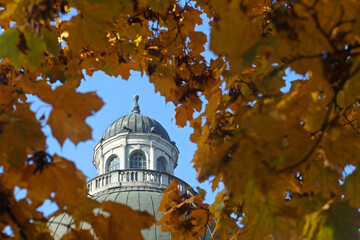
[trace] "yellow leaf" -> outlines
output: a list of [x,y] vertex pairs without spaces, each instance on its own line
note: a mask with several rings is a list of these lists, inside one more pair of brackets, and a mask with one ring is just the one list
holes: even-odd
[[344,182],[343,189],[345,197],[345,199],[349,200],[350,205],[355,208],[359,208],[360,206],[360,194],[359,190],[360,182],[360,174],[359,167],[357,167],[353,173],[346,177]]
[[85,123],[85,119],[89,116],[93,114],[94,111],[98,111],[103,104],[102,100],[97,96],[95,92],[85,93],[80,93],[76,92],[74,87],[69,83],[57,88],[52,92],[46,87],[40,87],[38,91],[39,97],[44,101],[52,105],[53,107],[48,120],[48,124],[51,126],[53,135],[58,141],[62,145],[67,137],[76,144],[91,138],[91,128]]
[[181,127],[185,127],[187,122],[188,121],[193,119],[193,115],[194,111],[191,107],[191,109],[186,107],[187,106],[181,105],[175,109],[176,112],[175,116],[176,120],[176,124]]
[[111,15],[108,10],[107,5],[98,3],[90,5],[85,8],[83,15],[79,15],[72,18],[72,20],[63,24],[63,31],[67,31],[69,35],[66,40],[73,52],[77,52],[84,48],[90,47],[92,49],[96,50],[100,50],[106,47],[107,42],[106,37],[106,31],[111,25],[112,19]]
[[156,67],[156,71],[150,77],[150,82],[154,83],[155,88],[155,92],[160,92],[162,96],[165,96],[166,100],[169,101],[178,101],[178,99],[175,93],[177,89],[177,87],[174,82],[173,78],[175,77],[175,72],[173,68],[169,65],[161,65],[163,66]]
[[307,240],[318,239],[340,240],[345,239],[357,239],[359,235],[358,230],[360,223],[360,216],[358,211],[354,208],[350,207],[346,201],[334,203],[320,211],[314,213],[306,216],[306,222],[302,238]]
[[226,53],[229,57],[229,61],[232,71],[239,72],[243,68],[242,65],[243,60],[242,55],[254,46],[260,38],[260,32],[256,23],[252,21],[242,12],[240,7],[234,2],[228,5],[228,4],[218,0],[219,1],[214,1],[214,7],[222,10],[220,18],[215,27],[212,29],[210,43],[210,49],[214,51],[218,55]]
[[93,228],[96,235],[97,236],[102,239],[131,239],[138,240],[143,239],[140,230],[148,228],[154,223],[154,217],[145,212],[140,212],[132,210],[130,207],[120,204],[109,201],[102,203],[101,206],[102,210],[106,212],[111,213],[111,217],[103,217],[103,215],[100,215],[92,220],[89,220],[89,223],[93,225]]

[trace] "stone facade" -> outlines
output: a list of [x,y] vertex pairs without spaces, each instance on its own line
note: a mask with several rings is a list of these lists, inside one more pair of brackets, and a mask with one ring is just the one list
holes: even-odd
[[119,157],[120,161],[120,169],[126,169],[130,168],[129,161],[130,157],[133,152],[140,151],[145,154],[147,162],[147,169],[156,170],[157,160],[161,158],[166,161],[167,170],[170,174],[174,174],[174,170],[177,165],[179,151],[176,146],[154,133],[141,133],[123,132],[105,140],[101,139],[94,149],[94,160],[93,162],[98,171],[98,175],[104,174],[107,170],[108,165],[110,160],[115,156]]

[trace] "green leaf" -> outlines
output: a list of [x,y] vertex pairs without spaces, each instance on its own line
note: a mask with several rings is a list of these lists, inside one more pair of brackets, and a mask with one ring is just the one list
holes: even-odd
[[20,55],[20,50],[18,47],[19,38],[20,34],[19,30],[16,28],[12,28],[7,30],[0,35],[0,58],[8,57],[10,58],[12,63],[16,68],[20,68],[21,64]]
[[262,82],[262,85],[266,93],[280,92],[280,89],[285,86],[285,80],[280,76],[276,76],[272,77],[265,77]]
[[43,39],[37,36],[36,35],[36,34],[32,32],[27,31],[24,33],[26,41],[26,44],[28,48],[26,52],[28,59],[28,64],[31,68],[35,68],[43,61],[44,57],[44,52],[46,48],[46,45]]
[[60,50],[57,38],[58,35],[57,32],[48,30],[49,29],[45,29],[43,30],[44,36],[44,41],[46,45],[47,50],[55,57],[58,57],[59,55],[59,50]]
[[334,203],[329,206],[323,206],[326,210],[317,212],[306,216],[306,223],[304,229],[303,239],[306,240],[324,240],[322,239],[331,240],[355,239],[359,239],[360,218],[360,214],[356,208],[351,207],[347,201],[341,202]]
[[[351,239],[359,239],[359,233],[358,229],[360,228],[360,214],[357,209],[354,208],[349,205],[348,202],[338,202],[340,203],[335,203],[331,205],[330,209],[326,213],[326,219],[323,226],[320,230],[318,235],[318,239],[332,239],[336,240]],[[327,235],[330,232],[332,232],[332,236]],[[331,238],[326,238],[326,236],[333,237]]]

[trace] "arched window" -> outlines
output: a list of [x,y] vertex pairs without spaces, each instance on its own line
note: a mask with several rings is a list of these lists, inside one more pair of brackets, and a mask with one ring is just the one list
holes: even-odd
[[157,170],[160,171],[167,171],[166,166],[166,160],[162,157],[161,157],[157,159]]
[[145,153],[139,152],[141,151],[137,151],[131,155],[130,158],[130,168],[142,169],[146,169],[146,158],[144,154]]
[[121,168],[120,167],[120,161],[119,157],[115,156],[108,162],[107,171],[108,172]]

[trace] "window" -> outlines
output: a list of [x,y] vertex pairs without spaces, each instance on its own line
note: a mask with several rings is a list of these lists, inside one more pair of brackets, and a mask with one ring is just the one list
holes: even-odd
[[157,170],[160,171],[166,171],[166,160],[162,157],[161,157],[157,159]]
[[107,172],[108,172],[119,169],[120,167],[120,161],[119,157],[115,156],[108,162]]
[[134,153],[130,156],[130,168],[142,169],[146,169],[146,158],[144,154],[142,152],[138,151]]

